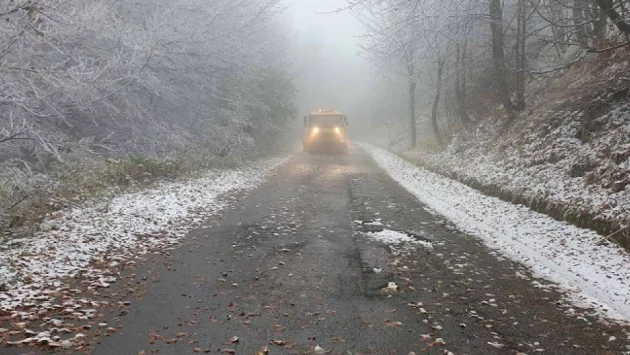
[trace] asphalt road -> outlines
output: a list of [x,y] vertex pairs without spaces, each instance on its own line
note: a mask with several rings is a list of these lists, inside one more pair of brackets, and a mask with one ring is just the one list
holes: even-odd
[[[363,152],[353,149],[349,155],[311,155],[302,153],[280,169],[276,176],[246,196],[237,195],[227,196],[233,202],[227,211],[191,234],[177,251],[156,256],[126,275],[106,297],[122,304],[102,316],[118,329],[115,333],[90,340],[92,354],[191,354],[195,353],[276,354],[447,354],[592,354],[620,354],[625,348],[625,336],[620,326],[572,314],[559,293],[544,280],[536,280],[523,266],[502,258],[472,237],[456,230],[449,222],[434,214],[379,169]],[[412,250],[401,251],[367,238],[363,232],[373,227],[356,221],[372,221],[380,218],[390,229],[403,231],[434,244],[433,250],[420,246]],[[11,354],[26,353],[24,349],[0,349]],[[399,289],[387,289],[389,282],[395,282]]]

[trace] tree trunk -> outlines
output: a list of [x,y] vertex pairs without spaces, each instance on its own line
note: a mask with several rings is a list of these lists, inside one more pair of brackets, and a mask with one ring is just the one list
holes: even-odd
[[621,32],[626,36],[630,36],[630,26],[616,10],[613,3],[613,0],[597,0],[597,4],[598,4],[600,8],[615,25],[619,30]]
[[586,46],[587,38],[586,34],[588,25],[586,24],[587,20],[586,13],[586,9],[588,5],[588,0],[574,0],[573,7],[573,19],[575,27],[575,35],[576,41]]
[[444,109],[446,116],[446,130],[444,131],[450,131],[453,127],[453,120],[451,106],[452,108],[451,102],[452,104],[452,96],[450,92],[450,90],[446,89],[444,95],[445,96],[444,100],[442,100],[444,103]]
[[492,45],[493,57],[497,89],[504,107],[510,116],[511,119],[513,117],[514,106],[510,98],[510,94],[508,82],[508,76],[505,58],[504,47],[503,25],[501,0],[491,0],[490,5],[490,23],[492,35]]
[[567,36],[566,25],[567,27],[566,18],[564,15],[564,9],[561,3],[553,2],[549,5],[552,16],[552,31],[554,35],[554,41],[560,53],[565,53],[567,48]]
[[416,125],[416,87],[417,83],[415,78],[409,78],[409,94],[410,116],[410,128],[411,142],[412,148],[415,148],[417,144]]
[[465,65],[466,58],[467,42],[464,42],[463,48],[461,48],[459,43],[457,44],[456,53],[456,75],[455,86],[454,90],[457,103],[458,113],[460,120],[467,125],[471,123],[471,121],[468,115],[466,107],[466,63]]
[[593,24],[593,33],[592,33],[594,41],[602,41],[606,36],[606,26],[608,18],[604,10],[599,7],[597,0],[591,0],[592,6],[592,16],[595,21]]
[[526,12],[524,0],[518,0],[517,26],[516,57],[516,100],[515,109],[520,110],[524,110],[526,105],[525,102],[525,55],[526,55],[525,51],[527,34],[526,19]]
[[441,147],[443,145],[443,141],[437,120],[437,113],[439,105],[440,97],[441,93],[442,79],[443,68],[445,60],[442,58],[438,58],[438,64],[437,81],[436,92],[432,108],[432,112],[431,121],[434,135],[437,142]]
[[415,54],[415,47],[408,46],[405,51],[404,56],[407,71],[408,83],[409,106],[410,112],[410,126],[411,142],[412,148],[415,148],[417,144],[416,121],[416,95],[417,81],[416,77]]

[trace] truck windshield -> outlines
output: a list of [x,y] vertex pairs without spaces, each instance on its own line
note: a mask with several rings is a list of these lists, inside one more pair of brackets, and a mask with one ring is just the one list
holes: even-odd
[[332,128],[341,126],[343,122],[342,116],[338,116],[330,115],[325,116],[310,116],[310,126],[316,126],[322,128]]

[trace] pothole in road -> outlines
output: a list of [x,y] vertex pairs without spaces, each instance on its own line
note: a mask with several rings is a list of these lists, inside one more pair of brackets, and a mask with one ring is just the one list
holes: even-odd
[[[410,268],[403,264],[404,256],[414,255],[418,256],[424,252],[429,253],[433,251],[433,241],[421,233],[413,231],[399,230],[394,229],[384,224],[379,220],[355,220],[357,234],[369,240],[384,244],[387,256],[379,253],[380,248],[366,248],[362,251],[363,271],[365,276],[366,296],[371,297],[376,296],[380,297],[384,296],[388,297],[400,291],[395,282],[397,270],[409,270]],[[386,266],[381,268],[376,265]]]
[[399,244],[403,243],[417,245],[421,246],[428,250],[433,250],[433,240],[419,232],[403,230],[390,229],[379,220],[358,220],[354,221],[358,232],[373,240],[379,241],[388,244]]

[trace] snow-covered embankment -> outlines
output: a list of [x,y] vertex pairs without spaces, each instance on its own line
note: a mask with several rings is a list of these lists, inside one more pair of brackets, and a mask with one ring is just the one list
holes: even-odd
[[[47,307],[53,307],[49,302],[57,295],[69,278],[77,277],[76,281],[93,288],[107,287],[116,280],[118,267],[122,264],[133,263],[133,257],[175,246],[187,232],[199,225],[202,219],[217,213],[227,205],[218,196],[233,190],[245,190],[255,188],[277,167],[287,161],[290,157],[284,157],[255,162],[237,169],[209,171],[199,178],[163,184],[140,192],[121,195],[110,201],[97,202],[91,206],[59,212],[55,217],[44,222],[39,233],[34,238],[14,239],[0,246],[0,284],[3,289],[0,293],[0,310],[11,312],[27,307],[45,312]],[[75,297],[85,297],[78,293]]]
[[462,230],[480,238],[490,247],[531,268],[536,274],[559,284],[567,293],[569,299],[577,306],[592,308],[605,317],[630,322],[630,255],[621,248],[611,243],[601,243],[602,237],[592,231],[575,227],[565,222],[556,221],[550,217],[533,211],[526,207],[505,202],[497,198],[487,196],[463,184],[428,171],[410,163],[387,151],[371,145],[364,145],[377,164],[402,186],[435,211],[447,217]]

